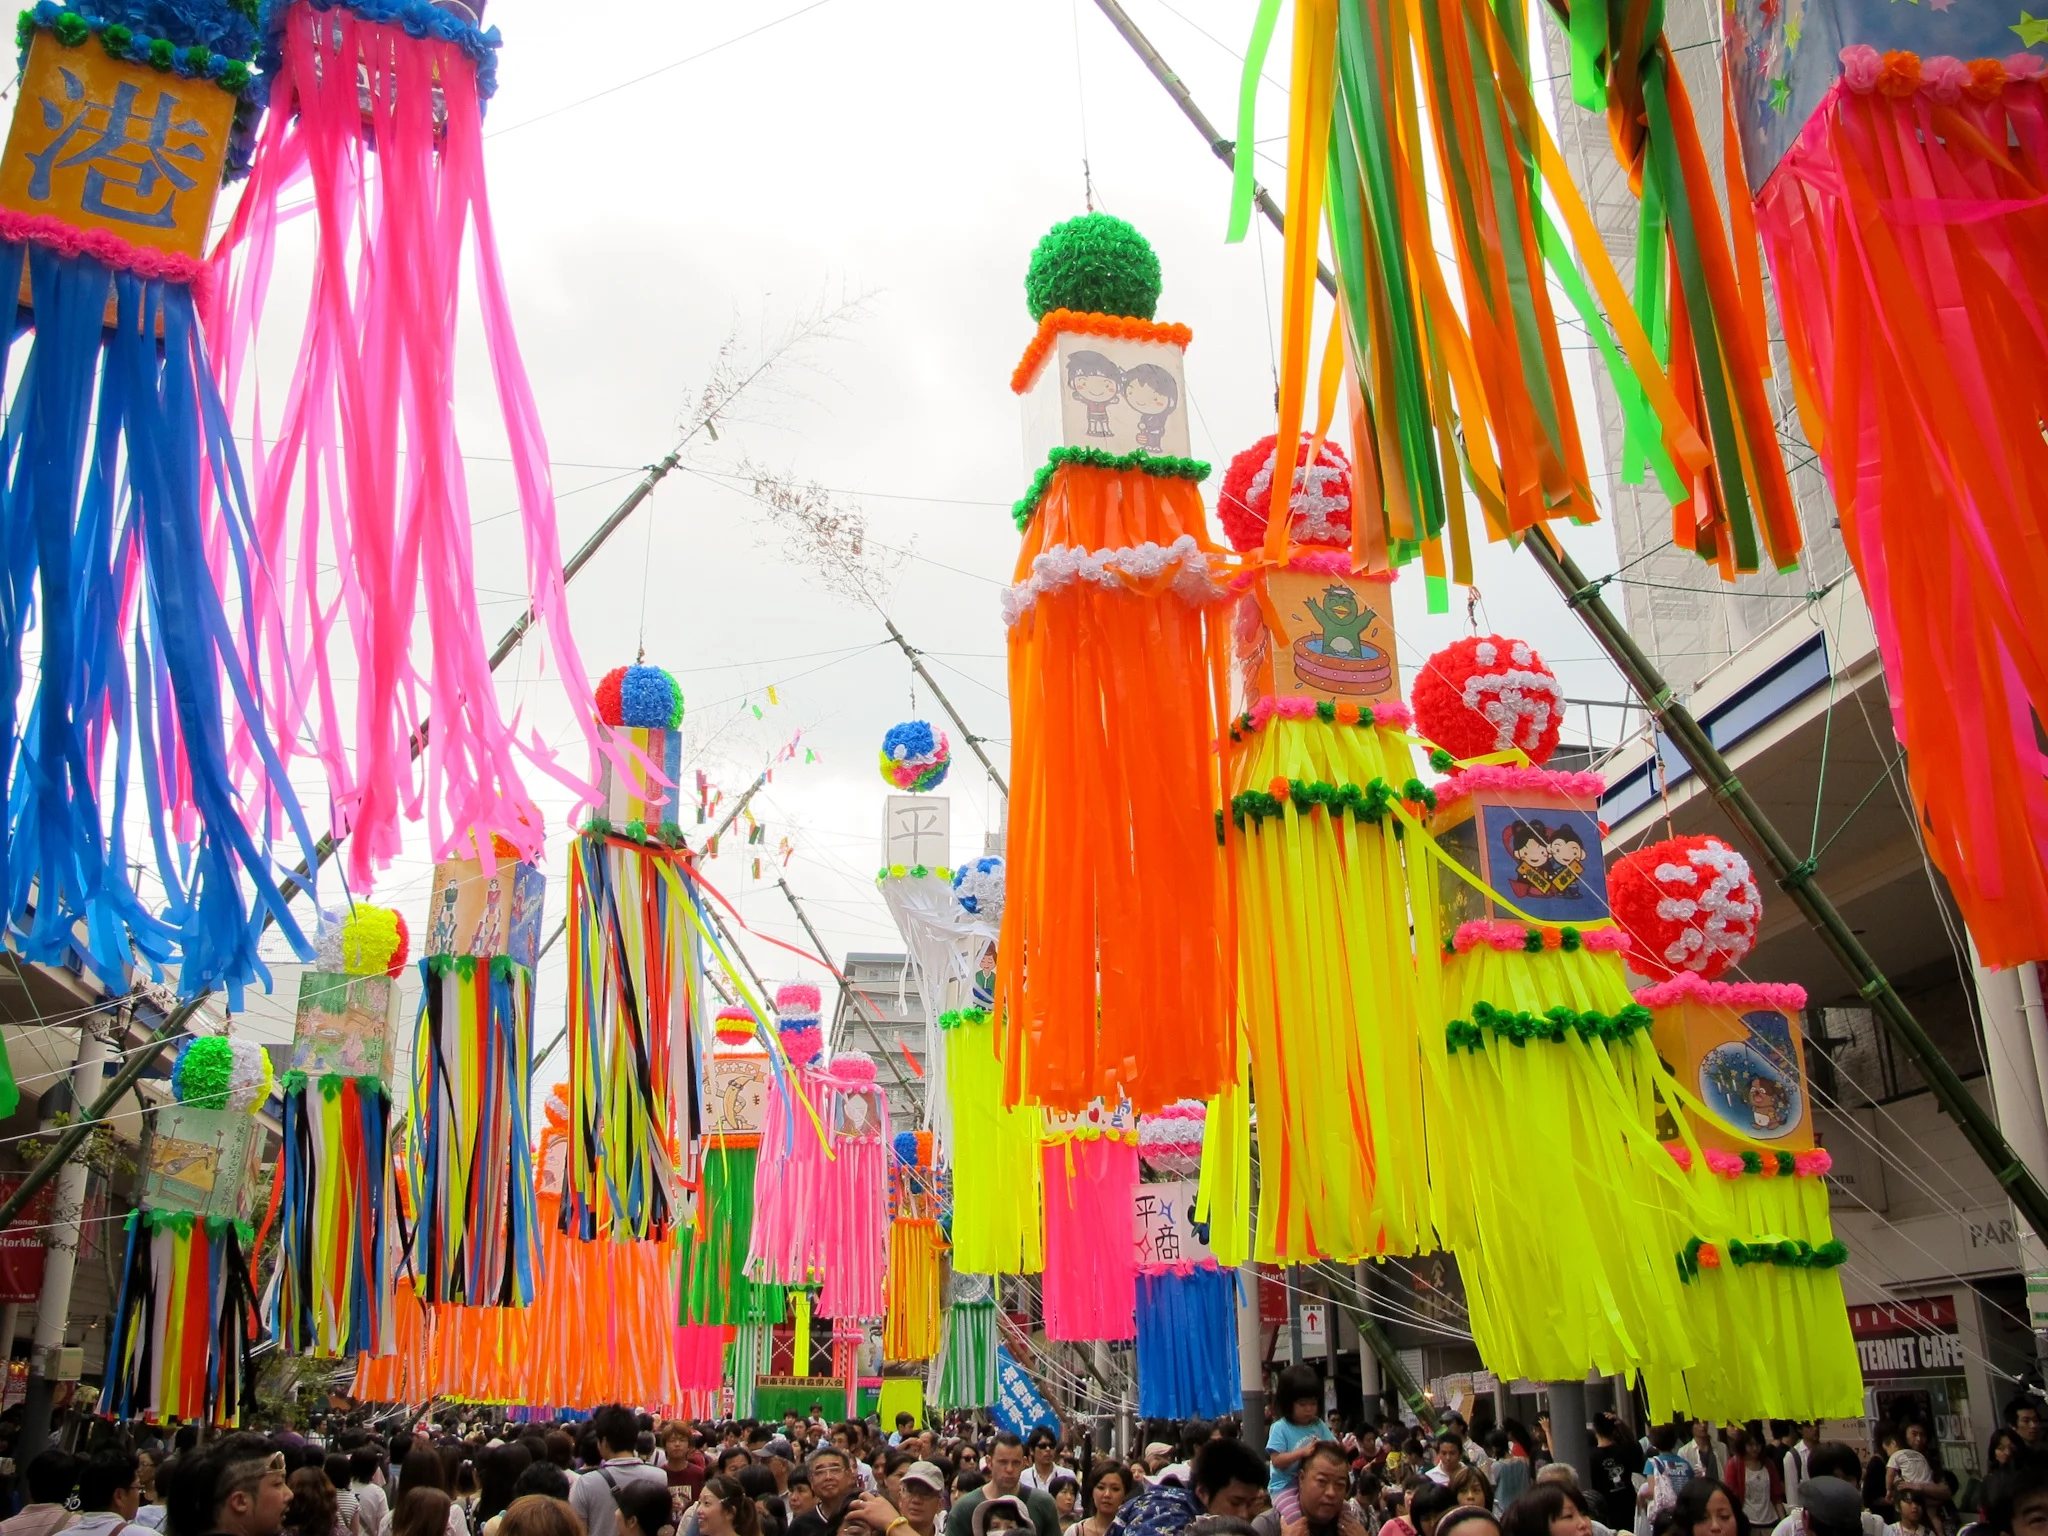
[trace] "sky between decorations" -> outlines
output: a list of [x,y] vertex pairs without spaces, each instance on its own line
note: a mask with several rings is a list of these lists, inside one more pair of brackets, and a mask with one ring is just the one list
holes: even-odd
[[[823,591],[782,554],[759,505],[728,477],[742,458],[853,494],[877,543],[908,550],[886,606],[1003,767],[1009,735],[999,600],[1018,546],[1008,509],[1028,479],[1009,373],[1032,332],[1021,284],[1030,248],[1049,224],[1082,211],[1084,141],[1098,203],[1148,234],[1165,270],[1159,315],[1194,328],[1188,365],[1194,454],[1215,463],[1210,502],[1230,454],[1272,429],[1279,242],[1270,231],[1224,246],[1229,179],[1088,0],[965,6],[928,0],[760,0],[722,10],[609,0],[594,26],[539,0],[492,0],[507,45],[486,126],[487,165],[515,316],[553,458],[566,554],[667,449],[723,338],[736,327],[744,345],[782,330],[795,314],[864,291],[866,313],[776,395],[750,396],[569,588],[573,625],[593,678],[644,648],[679,678],[688,700],[686,760],[733,796],[798,729],[817,761],[785,763],[753,807],[769,828],[764,847],[731,837],[709,876],[762,934],[804,942],[773,878],[785,872],[834,952],[902,949],[873,885],[884,790],[873,763],[881,732],[912,712],[910,671],[873,615]],[[501,634],[524,600],[513,491],[478,326],[465,314],[458,391],[487,634]],[[1525,558],[1496,547],[1479,559],[1483,626],[1533,639],[1577,697],[1621,698],[1621,685]],[[1250,5],[1231,0],[1126,0],[1129,9],[1219,122],[1231,117]],[[975,855],[1000,802],[954,732],[954,856]],[[1403,579],[1395,597],[1405,670],[1466,630],[1462,593],[1449,616],[1425,616],[1419,579]],[[553,743],[573,732],[557,689],[535,689],[532,656],[523,652],[499,672],[500,691]],[[418,916],[430,866],[418,836],[372,894]],[[567,798],[551,784],[534,784],[550,816],[548,928],[563,914]],[[1261,95],[1262,181],[1282,182],[1286,95],[1270,84]],[[563,1019],[564,949],[541,968],[536,1041],[551,1039]],[[284,1038],[295,988],[285,971],[276,996],[251,1005],[259,1034]],[[1589,573],[1615,567],[1605,527],[1566,535]],[[307,267],[304,245],[284,250],[273,294],[299,304]],[[747,943],[765,977],[827,979],[762,942]],[[718,51],[619,90],[606,89],[714,47]],[[263,360],[269,390],[281,389],[289,358]],[[945,725],[922,686],[914,711]],[[1594,722],[1610,742],[1619,720],[1610,710]],[[564,1070],[557,1054],[536,1091]]]

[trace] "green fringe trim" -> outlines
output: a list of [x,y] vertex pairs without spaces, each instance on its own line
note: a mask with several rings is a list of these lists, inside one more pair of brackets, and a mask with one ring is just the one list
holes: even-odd
[[954,871],[950,867],[918,864],[913,866],[893,865],[879,869],[876,876],[877,883],[892,878],[924,878],[933,874],[946,881],[952,880]]
[[[153,1233],[169,1229],[181,1236],[189,1236],[202,1219],[197,1213],[190,1211],[174,1211],[150,1209],[136,1209],[129,1213],[124,1226],[132,1231],[139,1220],[143,1227]],[[254,1227],[250,1222],[218,1215],[204,1216],[204,1230],[209,1236],[218,1237],[232,1229],[245,1246],[254,1241]]]
[[[335,1073],[320,1074],[317,1079],[302,1070],[292,1069],[281,1075],[279,1086],[285,1094],[304,1091],[310,1082],[316,1083],[323,1097],[330,1102],[338,1098],[344,1085],[349,1079],[347,1075]],[[389,1092],[383,1080],[373,1075],[360,1075],[353,1078],[360,1094],[376,1094],[389,1100]]]
[[1471,1020],[1452,1020],[1446,1027],[1446,1045],[1453,1056],[1461,1049],[1476,1052],[1484,1048],[1486,1031],[1522,1049],[1532,1040],[1563,1043],[1573,1031],[1585,1042],[1621,1043],[1651,1026],[1654,1018],[1648,1009],[1632,1003],[1612,1016],[1590,1011],[1582,1013],[1560,1005],[1541,1015],[1501,1010],[1483,1002],[1474,1003]]
[[583,836],[614,837],[647,845],[668,848],[688,848],[683,826],[675,821],[665,821],[651,831],[644,821],[636,820],[623,824],[616,824],[603,817],[591,816],[580,830]]
[[[166,38],[154,38],[140,53],[135,49],[135,32],[125,24],[98,22],[76,11],[61,11],[50,30],[58,42],[66,47],[78,47],[95,36],[108,58],[142,64],[167,74],[175,69],[181,77],[209,81],[233,96],[247,97],[255,80],[250,63],[213,53],[202,45],[179,49]],[[20,11],[17,22],[17,42],[24,56],[39,26],[34,10]]]
[[1306,814],[1319,805],[1337,817],[1347,813],[1373,826],[1383,822],[1397,801],[1419,802],[1434,811],[1436,798],[1431,790],[1412,777],[1398,791],[1378,777],[1362,788],[1354,783],[1337,784],[1321,781],[1288,780],[1290,794],[1285,800],[1264,790],[1246,790],[1232,797],[1230,811],[1239,831],[1281,815],[1290,803],[1298,814]]
[[[1817,1246],[1802,1240],[1766,1238],[1751,1242],[1731,1240],[1717,1247],[1737,1269],[1758,1263],[1798,1269],[1832,1269],[1846,1262],[1849,1249],[1838,1239]],[[1718,1264],[1701,1264],[1702,1251],[1716,1250],[1716,1246],[1694,1236],[1676,1257],[1681,1281],[1690,1283],[1706,1268],[1719,1268]]]
[[424,958],[427,975],[442,979],[452,972],[465,981],[474,980],[480,959],[487,963],[489,975],[499,979],[511,979],[517,976],[530,976],[526,968],[507,955],[481,957],[466,955],[431,955]]
[[1072,465],[1117,471],[1138,470],[1158,478],[1177,478],[1199,483],[1211,474],[1211,464],[1195,459],[1149,453],[1142,449],[1119,455],[1096,448],[1063,445],[1052,448],[1045,464],[1036,472],[1024,496],[1013,505],[1013,520],[1020,534],[1028,527],[1053,476],[1061,466]]
[[985,1008],[971,1007],[967,1009],[946,1011],[941,1014],[938,1021],[941,1028],[949,1030],[966,1025],[978,1025],[987,1023],[991,1016],[991,1011]]

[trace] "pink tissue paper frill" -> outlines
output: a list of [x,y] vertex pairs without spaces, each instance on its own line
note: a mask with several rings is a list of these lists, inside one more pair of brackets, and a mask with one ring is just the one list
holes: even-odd
[[89,256],[110,267],[146,278],[191,286],[197,306],[203,312],[211,297],[212,273],[205,261],[136,244],[106,230],[80,228],[55,217],[0,209],[0,239],[15,243],[39,243],[70,257]]
[[1601,774],[1591,771],[1572,772],[1507,764],[1481,764],[1453,772],[1435,786],[1439,809],[1468,795],[1478,793],[1511,793],[1521,791],[1541,791],[1582,799],[1597,800],[1606,790],[1606,781]]
[[[1453,946],[1460,955],[1483,945],[1504,953],[1525,950],[1528,926],[1518,922],[1474,920],[1460,925],[1453,937]],[[1615,927],[1578,929],[1581,946],[1588,951],[1626,953],[1632,943],[1627,933]]]
[[1636,1001],[1646,1008],[1655,1009],[1668,1007],[1688,999],[1710,1006],[1738,1010],[1757,1008],[1772,1008],[1795,1012],[1806,1007],[1807,995],[1803,988],[1792,983],[1745,982],[1733,983],[1703,980],[1691,971],[1681,971],[1669,981],[1645,987],[1635,993]]

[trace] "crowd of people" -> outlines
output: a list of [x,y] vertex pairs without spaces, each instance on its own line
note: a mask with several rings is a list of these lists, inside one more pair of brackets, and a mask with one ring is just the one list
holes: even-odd
[[686,1536],[1343,1536],[2048,1536],[2048,1434],[2033,1400],[2013,1404],[1978,1473],[1958,1478],[1922,1420],[1885,1429],[1871,1455],[1822,1436],[1819,1424],[1656,1425],[1641,1437],[1603,1413],[1584,1470],[1552,1456],[1547,1417],[1527,1428],[1511,1419],[1475,1435],[1459,1415],[1444,1416],[1433,1435],[1391,1419],[1350,1425],[1323,1411],[1323,1385],[1312,1371],[1282,1372],[1262,1450],[1231,1421],[1149,1425],[1142,1453],[1125,1462],[1045,1426],[1022,1438],[961,1416],[929,1428],[899,1414],[893,1428],[789,1412],[778,1421],[669,1423],[614,1405],[572,1424],[466,1423],[456,1413],[389,1435],[338,1419],[319,1433],[201,1435],[186,1425],[167,1444],[154,1430],[95,1423],[81,1454],[49,1447],[24,1465],[2,1536]]

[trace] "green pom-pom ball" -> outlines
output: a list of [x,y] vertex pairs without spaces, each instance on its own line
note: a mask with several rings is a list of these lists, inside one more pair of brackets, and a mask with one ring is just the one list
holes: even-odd
[[1159,262],[1149,242],[1129,222],[1105,213],[1089,213],[1054,226],[1039,242],[1032,255],[1026,278],[1027,306],[1034,322],[1055,309],[1153,320],[1162,284]]

